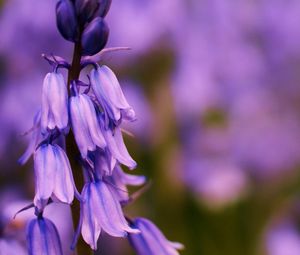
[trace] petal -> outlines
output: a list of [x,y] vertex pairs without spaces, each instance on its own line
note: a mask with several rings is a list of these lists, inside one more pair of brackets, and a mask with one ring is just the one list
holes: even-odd
[[56,169],[56,163],[54,153],[51,145],[43,145],[36,151],[34,159],[34,166],[36,181],[35,179],[36,185],[36,198],[39,199],[48,199],[51,195],[53,191],[54,185],[54,181]]
[[145,176],[131,175],[124,172],[120,166],[116,166],[114,171],[116,178],[120,179],[125,185],[129,185],[136,186],[142,185],[146,182],[146,178]]
[[89,133],[87,125],[85,121],[85,118],[80,107],[81,106],[79,97],[75,96],[70,98],[70,111],[71,117],[72,127],[76,142],[83,158],[86,158],[88,150],[93,151],[96,149],[95,145],[92,140]]
[[81,106],[84,113],[84,114],[89,131],[90,135],[91,136],[93,141],[98,147],[103,148],[106,146],[106,143],[100,128],[97,117],[96,113],[95,108],[89,97],[87,95],[82,94],[80,97]]
[[84,197],[84,202],[81,203],[81,211],[83,219],[81,231],[84,241],[89,244],[92,249],[95,250],[97,249],[97,241],[100,235],[101,229],[101,228],[93,214],[93,206],[91,196],[90,184],[88,184],[84,186],[82,193],[83,199]]
[[134,169],[135,168],[137,164],[136,163],[129,154],[127,149],[124,143],[122,135],[120,128],[116,128],[113,135],[112,130],[105,130],[103,131],[107,144],[108,147],[112,154],[120,163],[125,165],[129,167],[130,169]]
[[91,199],[93,200],[94,210],[94,215],[98,217],[98,222],[105,232],[112,236],[119,237],[124,237],[126,234],[126,232],[136,233],[138,230],[130,228],[125,219],[119,202],[111,191],[104,182],[100,181],[99,182],[91,184]]
[[51,73],[49,73],[45,76],[43,84],[42,96],[42,100],[41,117],[41,128],[43,133],[45,133],[47,130],[49,118],[49,111],[50,113],[49,105],[48,96],[48,91],[50,86],[49,82]]
[[18,162],[23,165],[24,164],[26,163],[34,152],[41,138],[41,130],[40,126],[41,118],[41,111],[39,110],[35,115],[32,130],[33,128],[31,138],[27,148],[23,155],[18,159]]
[[55,125],[56,126],[61,130],[66,128],[68,124],[68,96],[67,87],[64,81],[63,75],[59,73],[51,73],[50,80],[49,92],[48,96],[48,100],[52,114],[54,119]]
[[62,202],[68,203],[69,204],[73,201],[74,195],[74,183],[70,164],[64,150],[59,147],[58,145],[54,145],[54,149],[57,167],[56,175],[55,180],[54,192],[53,192],[58,199]]

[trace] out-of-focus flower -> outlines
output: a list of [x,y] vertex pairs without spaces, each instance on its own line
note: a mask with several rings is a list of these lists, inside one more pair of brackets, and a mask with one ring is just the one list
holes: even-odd
[[270,229],[267,234],[266,241],[266,247],[268,255],[299,255],[300,247],[300,234],[298,230],[296,228],[291,222],[287,222],[278,225]]
[[201,199],[209,206],[216,207],[216,208],[224,206],[233,202],[240,198],[246,190],[247,184],[247,177],[244,171],[240,169],[234,164],[228,160],[212,159],[190,159],[186,162],[185,173],[185,179],[189,187],[200,196]]
[[13,255],[17,254],[20,255],[24,255],[28,254],[25,248],[21,244],[14,240],[6,239],[4,239],[0,238],[0,248],[1,254],[9,255]]
[[129,234],[128,238],[133,247],[136,251],[138,255],[155,255],[159,254],[170,255],[179,255],[178,250],[183,249],[183,245],[179,243],[170,241],[166,239],[166,238],[156,226],[150,221],[146,219],[142,218],[137,218],[132,222],[132,226],[140,230],[142,232],[139,234]]

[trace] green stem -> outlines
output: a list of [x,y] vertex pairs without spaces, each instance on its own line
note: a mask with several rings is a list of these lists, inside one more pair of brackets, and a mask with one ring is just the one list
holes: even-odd
[[[68,88],[70,88],[71,81],[79,79],[80,72],[81,48],[81,43],[75,43],[72,63],[69,71],[68,78]],[[84,183],[84,181],[81,167],[76,160],[75,157],[69,157],[71,166],[73,171],[73,175],[76,186],[78,190],[82,190]],[[79,153],[73,134],[70,132],[66,140],[66,147],[69,155],[78,155]],[[89,246],[85,242],[80,235],[76,248],[76,253],[79,255],[88,255],[93,253]],[[73,224],[75,230],[79,222],[80,214],[80,202],[75,199],[71,207]]]

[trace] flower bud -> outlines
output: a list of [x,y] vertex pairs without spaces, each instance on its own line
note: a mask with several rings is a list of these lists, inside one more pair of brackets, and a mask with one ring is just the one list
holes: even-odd
[[56,6],[56,16],[57,26],[59,31],[64,38],[69,41],[75,42],[78,38],[79,34],[77,20],[74,5],[71,0],[59,0]]
[[99,0],[98,3],[99,1],[99,6],[95,14],[95,17],[100,17],[104,18],[107,14],[110,8],[112,0]]
[[83,55],[93,55],[97,53],[104,48],[107,42],[109,33],[109,29],[106,23],[102,18],[98,17],[97,17],[86,27],[83,33],[82,38],[82,47]]
[[76,0],[75,3],[75,7],[77,15],[79,19],[79,22],[83,25],[86,23],[91,21],[95,13],[99,6],[99,4],[98,0]]

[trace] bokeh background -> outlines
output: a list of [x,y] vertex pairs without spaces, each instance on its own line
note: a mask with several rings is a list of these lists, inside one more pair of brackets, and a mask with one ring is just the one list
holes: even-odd
[[[136,173],[145,174],[151,181],[151,188],[125,211],[132,216],[143,216],[155,221],[168,238],[186,244],[182,255],[300,255],[300,15],[300,0],[114,0],[107,21],[111,29],[109,46],[128,46],[133,50],[107,54],[103,62],[117,72],[129,101],[137,112],[138,121],[125,127],[136,136],[125,138],[132,156],[137,160],[139,166]],[[56,0],[0,0],[0,215],[0,245],[14,244],[20,249],[15,254],[24,254],[24,229],[28,218],[32,217],[32,212],[25,212],[12,221],[11,216],[33,197],[34,191],[32,161],[22,168],[16,161],[25,149],[29,137],[21,135],[31,127],[33,117],[40,103],[43,77],[51,69],[41,57],[41,53],[55,54],[70,59],[73,46],[62,39],[56,29],[54,8]],[[72,224],[67,207],[52,208],[48,206],[47,213],[53,218],[60,230],[67,255]],[[100,241],[98,254],[134,254],[125,240],[115,239],[102,236]]]

